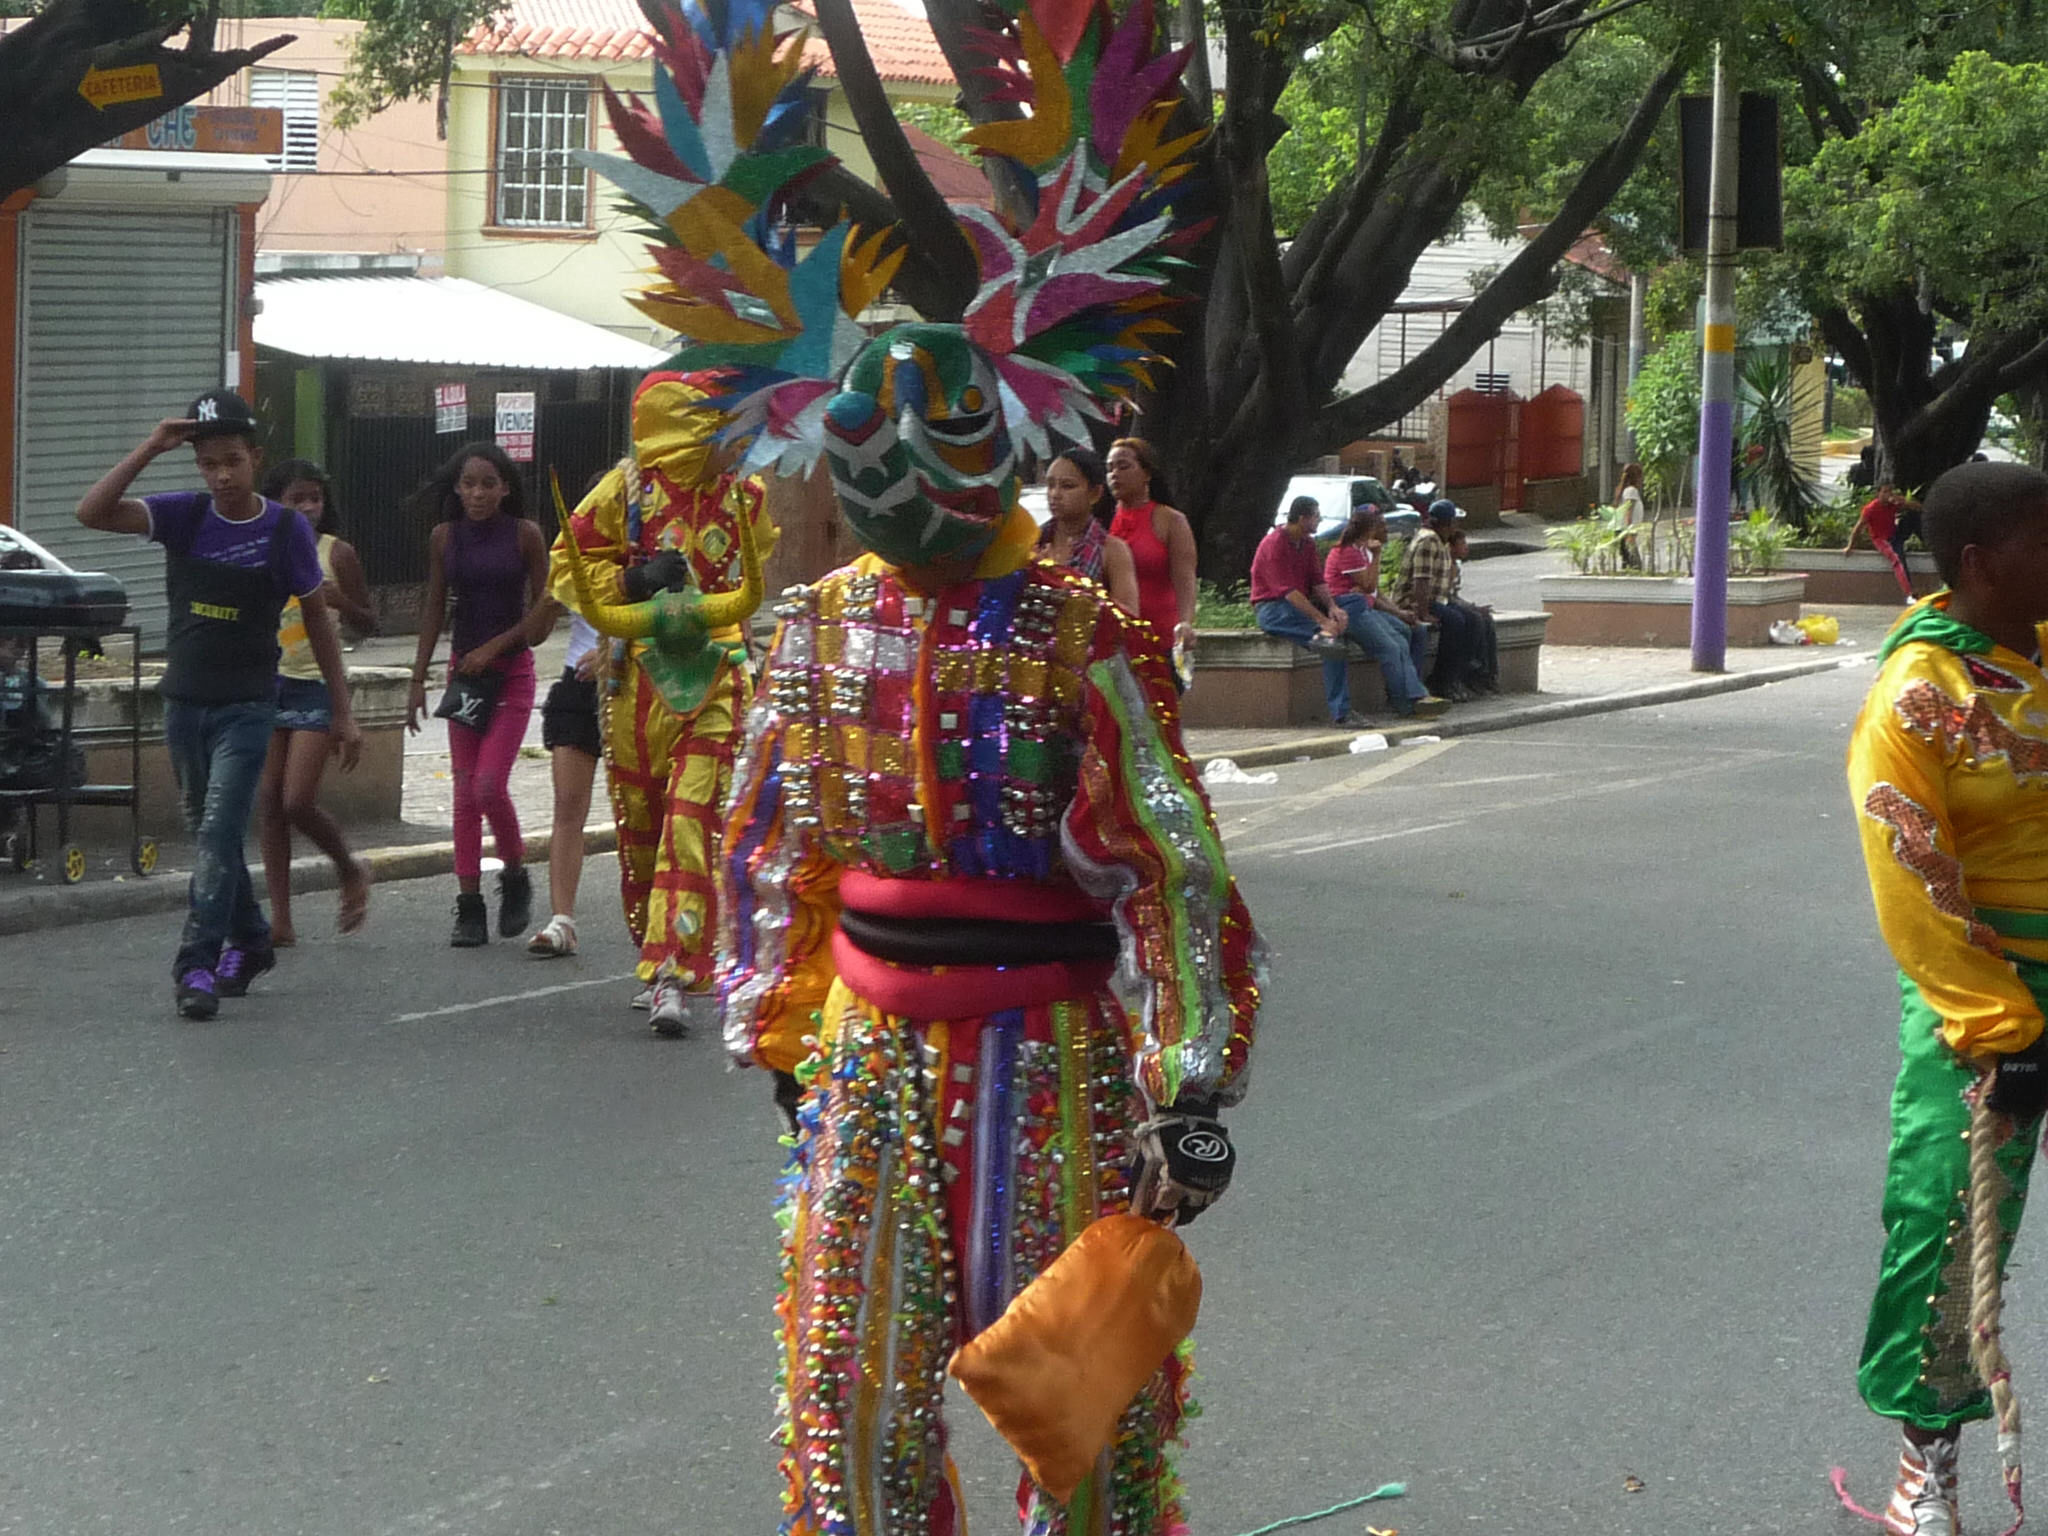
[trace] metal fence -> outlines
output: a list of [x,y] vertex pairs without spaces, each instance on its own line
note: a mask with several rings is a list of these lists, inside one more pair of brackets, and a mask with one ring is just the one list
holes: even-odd
[[[333,468],[348,534],[373,588],[425,582],[428,572],[427,545],[436,513],[417,504],[417,493],[428,478],[464,441],[492,441],[495,421],[490,413],[471,411],[466,436],[436,434],[432,418],[418,415],[349,417],[338,423]],[[622,395],[611,399],[542,402],[537,413],[534,463],[522,467],[528,510],[551,541],[557,529],[547,472],[554,469],[572,506],[590,477],[612,465],[629,446],[628,408]]]

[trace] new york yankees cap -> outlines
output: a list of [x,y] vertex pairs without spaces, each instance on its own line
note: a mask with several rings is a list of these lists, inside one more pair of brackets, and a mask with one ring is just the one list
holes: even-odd
[[190,436],[193,441],[225,435],[255,436],[261,429],[251,407],[240,395],[226,388],[216,388],[205,392],[195,399],[187,410],[186,417],[198,423]]

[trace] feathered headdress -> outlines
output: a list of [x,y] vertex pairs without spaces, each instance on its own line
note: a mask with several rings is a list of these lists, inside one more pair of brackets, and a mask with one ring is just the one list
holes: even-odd
[[[648,222],[659,280],[632,298],[640,309],[681,336],[676,368],[726,368],[735,374],[731,434],[749,441],[747,467],[806,471],[823,448],[825,404],[870,338],[856,321],[885,291],[904,255],[894,231],[835,225],[799,259],[784,220],[789,200],[836,158],[801,140],[808,113],[801,33],[775,31],[770,0],[641,0],[655,31],[655,109],[605,93],[612,124],[629,157],[585,154]],[[1083,441],[1101,400],[1148,385],[1155,338],[1173,329],[1161,313],[1178,255],[1199,231],[1176,225],[1172,198],[1202,134],[1168,138],[1186,49],[1155,56],[1153,0],[1137,0],[1119,23],[1103,0],[1000,0],[1008,24],[979,38],[994,98],[1017,103],[1027,115],[974,128],[967,136],[982,152],[1012,164],[1022,210],[951,209],[978,256],[981,285],[959,329],[991,362],[1008,431],[1019,446],[1047,457],[1058,440]]]

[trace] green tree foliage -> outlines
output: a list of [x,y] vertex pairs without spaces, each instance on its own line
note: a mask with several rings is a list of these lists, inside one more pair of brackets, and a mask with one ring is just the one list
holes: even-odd
[[475,27],[493,23],[506,11],[504,0],[327,0],[322,15],[362,21],[365,25],[352,42],[344,77],[328,95],[336,127],[353,128],[394,102],[436,96],[438,136],[446,138],[449,86],[454,46]]
[[1676,504],[1682,494],[1687,466],[1698,447],[1701,369],[1699,348],[1689,335],[1675,334],[1647,358],[1627,397],[1626,418],[1644,468],[1646,488],[1658,506]]
[[972,157],[975,152],[964,136],[973,124],[965,113],[950,103],[919,101],[895,102],[895,114],[899,121],[914,126],[963,156]]

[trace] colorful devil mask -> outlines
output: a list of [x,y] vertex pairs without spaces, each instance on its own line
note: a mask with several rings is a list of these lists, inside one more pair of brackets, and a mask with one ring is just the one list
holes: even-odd
[[1015,503],[1018,481],[1016,456],[999,410],[993,365],[954,327],[914,324],[892,328],[863,349],[846,373],[843,390],[826,401],[824,419],[825,452],[842,510],[863,547],[897,565],[918,565],[982,553]]
[[1019,455],[1045,460],[1108,421],[1103,401],[1146,388],[1166,321],[1167,284],[1199,230],[1180,219],[1175,206],[1203,134],[1173,135],[1185,49],[1158,53],[1153,0],[1132,0],[1119,17],[1105,0],[990,0],[976,48],[988,58],[995,99],[1028,104],[1028,114],[975,128],[968,138],[1008,169],[1001,209],[962,205],[952,211],[979,267],[980,290],[956,324],[905,324],[871,339],[865,327],[906,255],[900,231],[835,224],[811,240],[786,238],[788,211],[799,189],[837,162],[802,141],[808,86],[801,35],[777,29],[777,0],[644,0],[657,64],[653,108],[606,93],[614,129],[630,157],[576,152],[618,186],[649,229],[656,280],[631,301],[680,335],[675,367],[728,369],[725,439],[743,446],[742,469],[804,474],[826,457],[847,518],[864,547],[894,564],[917,565],[975,555],[992,545],[1015,499]]

